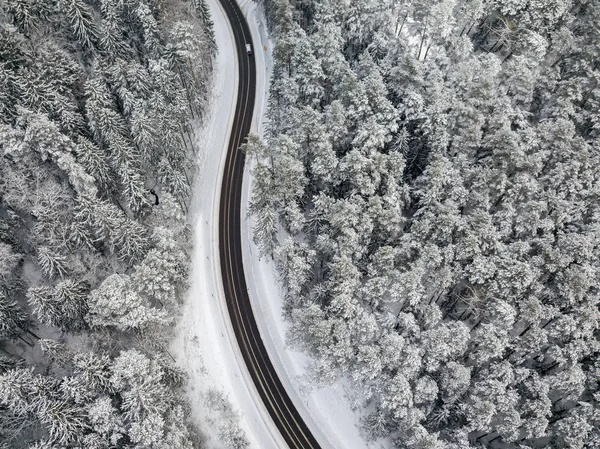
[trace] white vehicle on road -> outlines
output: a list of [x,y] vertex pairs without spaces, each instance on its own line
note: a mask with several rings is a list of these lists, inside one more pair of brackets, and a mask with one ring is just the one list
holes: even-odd
[[253,53],[251,46],[249,43],[246,43],[245,46],[247,54],[248,55],[252,55]]

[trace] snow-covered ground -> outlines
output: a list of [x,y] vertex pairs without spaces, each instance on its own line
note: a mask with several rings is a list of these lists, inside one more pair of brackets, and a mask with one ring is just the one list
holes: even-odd
[[[259,258],[259,251],[252,241],[253,218],[248,215],[247,207],[251,194],[252,170],[252,161],[248,160],[245,169],[242,199],[242,232],[245,273],[253,309],[261,335],[278,375],[300,414],[323,449],[377,449],[391,447],[389,441],[370,443],[366,441],[360,430],[360,414],[352,409],[351,396],[343,383],[329,387],[313,389],[302,381],[311,360],[306,355],[292,350],[286,345],[285,338],[288,325],[283,319],[280,287],[274,265],[269,258]],[[239,2],[250,26],[255,47],[263,46],[263,52],[256,52],[258,76],[257,98],[252,132],[262,136],[268,95],[268,80],[272,70],[272,42],[268,40],[266,33],[264,19],[251,0],[243,0]]]
[[235,106],[237,87],[237,60],[231,32],[218,0],[208,0],[212,17],[215,24],[215,32],[219,50],[216,60],[210,111],[202,128],[196,131],[196,143],[199,150],[199,165],[192,203],[192,222],[194,234],[194,244],[190,279],[191,285],[169,349],[177,362],[188,374],[188,398],[192,405],[193,419],[206,435],[208,448],[224,447],[218,440],[219,428],[231,413],[225,413],[214,406],[214,396],[208,393],[215,390],[221,392],[240,416],[240,425],[250,443],[250,448],[263,449],[285,448],[285,444],[272,422],[257,393],[246,369],[229,320],[221,280],[218,249],[218,209],[220,188],[227,147]]

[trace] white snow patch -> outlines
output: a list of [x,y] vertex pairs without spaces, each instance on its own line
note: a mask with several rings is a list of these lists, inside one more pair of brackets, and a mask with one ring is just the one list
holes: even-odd
[[[325,449],[376,449],[393,447],[390,441],[367,442],[360,428],[360,413],[352,408],[349,387],[343,382],[327,387],[312,389],[303,382],[311,359],[307,355],[294,351],[286,345],[285,338],[288,326],[283,319],[281,290],[273,262],[267,258],[260,258],[258,249],[252,239],[253,218],[249,216],[247,208],[251,194],[252,177],[251,173],[253,161],[248,160],[245,168],[242,198],[242,229],[244,268],[253,309],[262,338],[279,377],[298,411],[321,446]],[[263,136],[269,81],[273,66],[272,52],[273,42],[267,37],[265,16],[257,11],[256,4],[248,0],[243,0],[239,2],[250,26],[256,51],[257,65],[257,95],[252,132]],[[263,51],[258,52],[259,44],[263,47]]]
[[206,406],[206,397],[209,390],[221,391],[240,415],[240,425],[249,440],[251,448],[264,449],[286,448],[285,443],[270,418],[252,382],[238,347],[228,314],[221,280],[218,244],[218,216],[220,188],[235,106],[238,80],[237,61],[233,38],[226,17],[217,0],[208,0],[219,50],[215,62],[212,99],[209,112],[203,126],[196,131],[196,145],[199,149],[198,162],[198,178],[195,183],[191,211],[194,244],[190,278],[191,285],[182,309],[182,314],[176,327],[170,350],[177,362],[188,374],[188,399],[192,405],[193,420],[208,438],[207,445],[210,449],[223,446],[218,440],[218,425],[222,424]]

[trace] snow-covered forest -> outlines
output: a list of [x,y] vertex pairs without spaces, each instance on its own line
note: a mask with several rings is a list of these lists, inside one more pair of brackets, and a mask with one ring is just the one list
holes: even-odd
[[600,183],[600,84],[600,3],[593,0],[260,0],[277,43],[265,141],[251,136],[244,148],[256,161],[251,209],[256,219],[255,238],[265,257],[274,257],[285,289],[285,312],[291,327],[289,342],[314,355],[314,382],[335,382],[341,375],[353,382],[369,438],[390,437],[398,448],[600,448]]
[[0,448],[185,448],[198,447],[198,432],[189,421],[189,413],[178,387],[185,381],[182,371],[175,367],[165,348],[187,278],[190,241],[187,217],[190,184],[194,175],[193,130],[203,115],[208,98],[212,61],[216,46],[207,7],[203,0],[5,0],[0,3],[0,299]]

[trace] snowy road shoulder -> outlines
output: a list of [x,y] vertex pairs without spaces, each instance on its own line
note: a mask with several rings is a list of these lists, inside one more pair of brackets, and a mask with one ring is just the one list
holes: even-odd
[[[219,50],[216,60],[210,111],[203,126],[196,131],[197,138],[199,174],[194,186],[192,205],[192,219],[194,246],[191,265],[190,286],[170,349],[177,362],[189,376],[187,394],[192,407],[192,418],[205,434],[208,448],[231,446],[238,434],[233,424],[238,420],[251,448],[262,449],[285,448],[284,443],[262,403],[246,369],[231,326],[224,297],[220,269],[218,245],[218,216],[221,181],[236,102],[238,68],[232,33],[218,0],[208,0]],[[227,401],[218,399],[221,393]]]

